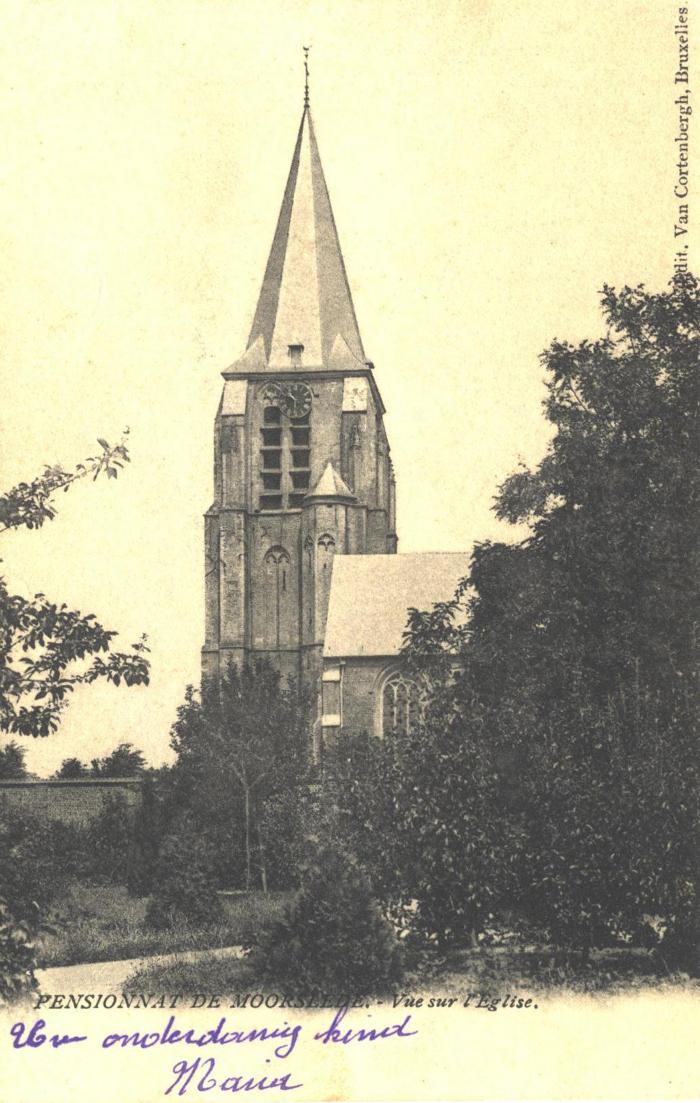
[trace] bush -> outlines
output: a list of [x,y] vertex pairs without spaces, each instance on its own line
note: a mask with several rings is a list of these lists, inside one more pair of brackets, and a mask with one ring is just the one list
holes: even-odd
[[320,806],[318,790],[308,784],[280,790],[263,802],[259,816],[260,833],[263,844],[267,889],[273,891],[295,889],[299,886],[308,851],[308,838],[325,825],[326,815]]
[[0,809],[0,896],[4,897],[17,920],[34,918],[37,907],[44,909],[61,889],[67,875],[62,844],[65,837],[59,825],[16,810]]
[[12,1002],[35,989],[36,941],[43,929],[43,916],[47,907],[62,887],[69,872],[65,844],[67,837],[62,825],[44,821],[16,810],[0,808],[0,1003]]
[[6,900],[0,897],[0,1007],[16,1002],[37,989],[37,982],[34,975],[36,964],[36,937],[39,931],[40,923],[38,905],[33,917],[18,919]]
[[133,827],[133,842],[127,880],[129,894],[137,897],[149,895],[152,891],[157,868],[161,827],[160,807],[152,777],[145,777],[142,787],[142,799],[137,811]]
[[87,830],[88,843],[93,875],[99,879],[112,883],[126,883],[133,844],[133,828],[132,821],[125,798],[120,794],[108,799],[100,813],[92,821]]
[[296,902],[285,910],[284,917],[264,930],[252,950],[249,962],[259,979],[296,994],[321,989],[335,996],[349,997],[383,992],[401,978],[401,951],[392,928],[382,914],[364,872],[355,859],[332,845],[320,846],[304,872],[301,892]]
[[217,881],[215,873],[215,852],[210,842],[198,834],[192,818],[186,813],[163,843],[156,871],[153,895],[146,914],[146,924],[156,929],[165,929],[183,921],[195,926],[205,926],[220,921],[223,913],[217,894]]

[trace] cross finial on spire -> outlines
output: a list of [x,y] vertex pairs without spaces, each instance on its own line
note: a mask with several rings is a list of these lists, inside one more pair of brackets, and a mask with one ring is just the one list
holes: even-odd
[[304,56],[305,83],[304,98],[304,107],[309,107],[309,71],[308,58],[310,47],[308,46],[303,46]]

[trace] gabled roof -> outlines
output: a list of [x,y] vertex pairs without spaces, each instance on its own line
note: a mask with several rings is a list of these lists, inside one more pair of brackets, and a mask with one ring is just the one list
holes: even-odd
[[355,501],[355,496],[333,466],[332,462],[328,461],[320,478],[314,487],[306,496],[307,501],[312,498],[326,498],[330,497],[347,499]]
[[309,108],[305,104],[276,229],[246,350],[257,349],[252,359],[246,353],[233,370],[260,370],[260,353],[265,366],[272,369],[289,369],[289,345],[303,345],[302,367],[328,367],[334,350],[337,359],[339,350],[357,366],[365,367],[365,358]]
[[336,555],[334,559],[323,657],[336,658],[359,656],[391,656],[399,653],[410,607],[427,610],[437,602],[450,600],[454,595],[459,581],[469,572],[470,552],[428,552],[379,555]]

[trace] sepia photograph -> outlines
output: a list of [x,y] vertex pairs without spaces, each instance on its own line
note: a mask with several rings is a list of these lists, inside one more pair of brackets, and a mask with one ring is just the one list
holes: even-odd
[[696,1098],[700,1089],[700,758],[698,740],[700,281],[695,275],[693,42],[700,8],[659,0],[517,0],[506,8],[486,0],[154,0],[149,6],[116,0],[5,3],[0,108],[5,156],[0,188],[0,1030],[2,1103],[133,1103],[245,1093],[310,1100]]

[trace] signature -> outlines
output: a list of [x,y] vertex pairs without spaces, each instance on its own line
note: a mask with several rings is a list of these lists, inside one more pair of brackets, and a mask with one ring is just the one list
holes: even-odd
[[233,1075],[219,1081],[211,1075],[217,1066],[214,1058],[203,1059],[198,1057],[190,1063],[184,1060],[179,1061],[172,1067],[175,1079],[164,1092],[165,1096],[176,1088],[178,1097],[184,1095],[196,1075],[198,1078],[194,1086],[197,1091],[206,1092],[218,1087],[220,1091],[231,1092],[272,1089],[276,1088],[283,1091],[294,1090],[303,1086],[302,1084],[289,1084],[291,1073],[286,1073],[279,1077]]

